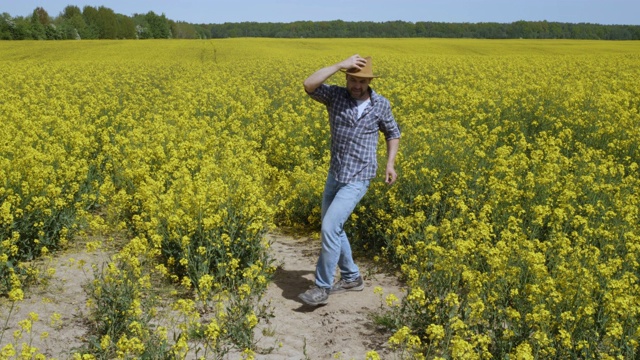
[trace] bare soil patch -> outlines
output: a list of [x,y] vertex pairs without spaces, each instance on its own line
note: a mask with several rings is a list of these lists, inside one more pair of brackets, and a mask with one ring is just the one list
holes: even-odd
[[371,314],[379,311],[382,304],[382,297],[374,292],[375,287],[381,287],[385,295],[391,293],[401,299],[403,291],[397,278],[376,270],[367,259],[355,259],[365,277],[365,289],[360,292],[348,292],[330,296],[328,305],[313,308],[298,300],[298,294],[313,286],[315,266],[320,249],[320,240],[273,235],[272,253],[280,265],[264,299],[271,302],[274,318],[268,323],[261,325],[267,333],[272,332],[273,336],[256,335],[260,340],[259,345],[264,347],[271,346],[274,338],[281,342],[282,346],[273,350],[272,354],[260,355],[259,359],[364,359],[367,351],[376,350],[383,359],[393,358],[392,353],[385,344],[390,335],[373,321]]
[[[37,285],[26,288],[23,300],[16,303],[12,310],[7,298],[0,299],[0,333],[4,328],[4,335],[0,344],[0,349],[9,343],[14,343],[19,354],[23,343],[29,344],[38,349],[38,353],[43,354],[48,358],[61,359],[70,359],[74,351],[82,346],[87,332],[86,311],[87,296],[82,286],[93,280],[93,266],[99,266],[109,261],[109,253],[99,250],[87,251],[83,244],[79,243],[63,252],[58,253],[51,257],[38,261],[37,267],[41,269],[43,276]],[[14,340],[14,332],[20,329],[19,321],[30,318],[30,313],[37,313],[38,320],[34,322],[30,334],[23,331],[22,338],[18,340]],[[45,275],[48,269],[55,269],[55,273],[51,275]]]

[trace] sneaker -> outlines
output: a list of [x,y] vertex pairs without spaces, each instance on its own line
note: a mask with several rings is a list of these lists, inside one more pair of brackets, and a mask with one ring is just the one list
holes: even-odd
[[328,303],[328,299],[330,290],[322,288],[316,286],[297,296],[305,303],[312,306],[325,305]]
[[347,281],[343,279],[340,280],[333,285],[330,291],[330,295],[331,294],[341,293],[347,291],[362,291],[364,288],[364,283],[362,277],[358,276],[355,280],[351,281]]

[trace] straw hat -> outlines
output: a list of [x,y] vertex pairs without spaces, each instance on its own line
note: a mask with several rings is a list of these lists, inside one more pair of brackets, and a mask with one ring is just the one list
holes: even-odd
[[366,63],[362,69],[354,68],[349,69],[347,70],[343,70],[346,74],[362,78],[375,78],[379,76],[373,74],[372,65],[372,59],[369,55],[369,57],[365,57]]

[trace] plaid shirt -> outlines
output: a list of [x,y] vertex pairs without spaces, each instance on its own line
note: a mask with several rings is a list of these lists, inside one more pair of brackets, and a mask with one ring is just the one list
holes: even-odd
[[323,84],[313,92],[309,93],[310,97],[326,106],[329,114],[331,137],[331,158],[329,172],[334,175],[336,181],[346,183],[371,179],[375,177],[377,169],[377,146],[380,131],[384,133],[386,140],[400,138],[400,130],[392,114],[390,104],[388,100],[370,89],[370,102],[365,109],[360,118],[357,118],[357,104],[344,87]]

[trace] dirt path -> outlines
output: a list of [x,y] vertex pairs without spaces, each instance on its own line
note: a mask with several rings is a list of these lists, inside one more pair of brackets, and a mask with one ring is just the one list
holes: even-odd
[[[38,285],[32,286],[25,291],[24,300],[17,303],[16,307],[12,309],[7,305],[7,298],[0,299],[0,326],[4,326],[4,335],[0,343],[0,349],[9,343],[13,343],[20,355],[21,343],[26,343],[38,349],[38,353],[43,354],[47,357],[61,360],[70,359],[73,351],[83,345],[83,338],[87,331],[85,319],[87,298],[83,286],[94,279],[92,266],[98,266],[109,261],[109,255],[105,252],[97,250],[89,252],[84,248],[83,244],[77,244],[77,247],[68,250],[49,259],[39,260],[38,268],[47,269],[55,269],[55,275],[43,277]],[[20,340],[14,340],[14,332],[20,329],[18,322],[30,318],[29,313],[36,313],[38,318],[33,324],[30,334],[24,331]]]
[[[367,351],[376,350],[384,360],[397,358],[387,349],[386,342],[389,335],[375,324],[370,314],[379,310],[382,304],[381,296],[374,293],[375,287],[381,287],[385,294],[393,293],[400,298],[403,293],[397,279],[377,272],[364,261],[356,260],[365,276],[365,289],[361,292],[351,292],[331,296],[329,304],[319,307],[311,307],[302,303],[296,296],[313,285],[315,264],[319,250],[319,240],[278,235],[270,235],[273,241],[271,250],[279,266],[263,300],[270,305],[273,316],[268,322],[259,324],[255,334],[260,352],[256,355],[256,359],[364,359]],[[0,342],[0,350],[6,343],[15,343],[13,332],[19,329],[18,321],[29,318],[31,312],[38,314],[38,319],[33,325],[31,333],[23,333],[23,337],[16,344],[29,343],[48,358],[69,359],[75,348],[81,346],[86,334],[85,315],[87,298],[82,286],[93,279],[92,266],[99,266],[108,261],[109,255],[104,252],[88,252],[82,247],[68,251],[49,260],[47,266],[56,269],[55,274],[42,286],[30,289],[25,294],[25,298],[12,312],[7,322],[8,309],[6,299],[0,299],[0,326],[5,326],[4,336]],[[228,359],[234,359],[238,355],[230,355]]]
[[[402,291],[397,280],[382,273],[371,274],[373,269],[368,267],[361,261],[356,260],[365,276],[365,289],[361,292],[349,292],[330,296],[327,306],[313,307],[303,304],[296,296],[313,285],[315,265],[320,247],[320,240],[296,239],[285,236],[273,236],[272,248],[274,256],[281,265],[276,272],[273,284],[269,287],[265,298],[271,302],[275,316],[270,323],[261,325],[273,331],[273,336],[282,342],[282,347],[274,350],[272,354],[259,356],[260,359],[364,359],[367,351],[376,350],[384,360],[392,357],[385,344],[389,334],[384,333],[371,319],[370,314],[381,307],[381,296],[374,293],[374,288],[380,286],[385,294],[394,293],[398,298],[402,298]],[[274,342],[272,337],[264,337],[258,345],[267,347]]]

